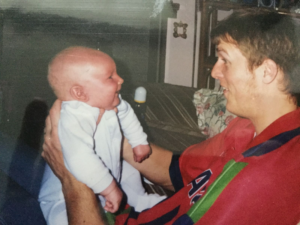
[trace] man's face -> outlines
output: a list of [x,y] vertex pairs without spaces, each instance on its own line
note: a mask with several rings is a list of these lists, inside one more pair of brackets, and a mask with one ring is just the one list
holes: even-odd
[[89,99],[87,103],[94,107],[102,108],[108,110],[112,109],[118,105],[120,101],[118,96],[120,91],[123,80],[117,73],[116,66],[114,62],[111,58],[107,56],[102,56],[104,57],[99,57],[99,60],[93,60],[87,67],[87,77],[85,80],[85,90],[88,94]]
[[227,110],[237,115],[242,117],[251,118],[254,114],[256,109],[255,106],[255,102],[259,101],[256,91],[257,84],[255,76],[256,76],[256,69],[252,72],[249,71],[248,66],[248,62],[239,49],[236,45],[229,43],[221,41],[219,44],[217,49],[218,53],[218,60],[214,66],[212,71],[212,75],[214,78],[219,80],[221,85],[224,89],[223,93],[227,100],[227,104],[226,106]]

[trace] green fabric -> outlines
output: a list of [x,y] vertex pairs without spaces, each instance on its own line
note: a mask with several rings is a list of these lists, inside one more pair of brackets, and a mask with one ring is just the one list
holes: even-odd
[[107,212],[106,214],[105,212],[107,224],[112,225],[116,224],[115,223],[115,217],[117,216],[112,213]]
[[209,187],[206,194],[191,207],[187,214],[193,221],[194,223],[200,220],[201,218],[209,209],[214,203],[218,197],[234,177],[246,166],[247,166],[247,163],[242,162],[238,162],[238,163],[233,160],[230,160],[224,167],[222,172],[217,178]]
[[131,207],[129,207],[123,210],[120,210],[122,211],[114,214],[109,212],[107,212],[105,213],[107,224],[112,225],[116,224],[115,223],[115,220],[116,216],[123,214],[129,214],[131,209]]

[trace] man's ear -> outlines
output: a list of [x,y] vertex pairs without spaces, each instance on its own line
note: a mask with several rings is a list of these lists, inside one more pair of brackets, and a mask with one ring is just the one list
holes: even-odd
[[271,83],[276,77],[278,73],[278,67],[276,63],[273,60],[269,59],[265,59],[263,63],[264,73],[263,78],[263,82],[267,84]]
[[71,95],[73,99],[84,102],[87,102],[88,100],[88,96],[86,92],[85,94],[84,88],[80,85],[75,85],[71,87],[70,92]]

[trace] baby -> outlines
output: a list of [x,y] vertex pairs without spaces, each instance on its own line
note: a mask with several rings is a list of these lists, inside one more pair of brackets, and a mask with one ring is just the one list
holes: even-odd
[[[144,190],[139,172],[126,162],[121,160],[121,152],[122,132],[133,148],[134,157],[135,161],[140,162],[149,157],[151,150],[147,141],[147,137],[129,104],[121,98],[119,93],[123,80],[117,73],[114,61],[106,54],[100,51],[82,47],[71,47],[61,52],[49,63],[48,80],[58,99],[62,100],[61,113],[58,130],[65,163],[70,172],[80,181],[86,184],[98,195],[105,210],[112,213],[118,211],[123,194],[119,187],[127,194],[128,204],[134,207],[136,211],[142,211],[162,201],[165,197],[154,194],[149,195]],[[65,203],[60,182],[48,166],[46,166],[39,196],[40,205],[48,224],[68,224]],[[100,108],[105,110],[100,121]]]

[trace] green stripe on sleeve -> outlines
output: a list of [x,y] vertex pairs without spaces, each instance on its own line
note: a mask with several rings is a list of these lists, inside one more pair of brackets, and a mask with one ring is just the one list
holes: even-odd
[[247,163],[242,162],[238,162],[238,163],[233,160],[230,160],[224,167],[222,172],[217,178],[209,187],[206,194],[193,205],[187,213],[188,216],[192,219],[194,223],[200,220],[205,213],[206,213],[216,200],[225,188],[236,175],[246,166],[247,166]]

